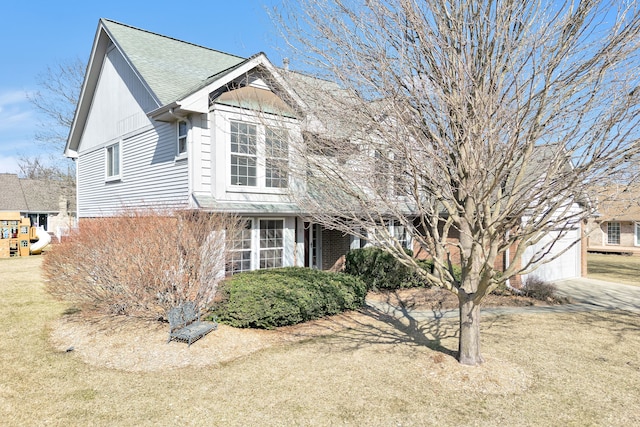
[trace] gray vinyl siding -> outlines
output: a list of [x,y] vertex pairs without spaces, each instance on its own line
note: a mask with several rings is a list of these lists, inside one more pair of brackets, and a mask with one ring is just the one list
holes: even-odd
[[151,121],[146,113],[158,107],[150,95],[118,50],[113,49],[108,52],[102,68],[87,121],[80,144],[79,151],[87,151],[127,134],[131,133],[150,125]]
[[105,148],[101,147],[82,154],[78,160],[78,217],[92,217],[109,216],[128,207],[178,208],[187,206],[189,201],[188,165],[185,160],[175,162],[176,146],[176,135],[175,124],[157,122],[153,128],[147,128],[141,132],[122,139],[121,181],[105,182]]

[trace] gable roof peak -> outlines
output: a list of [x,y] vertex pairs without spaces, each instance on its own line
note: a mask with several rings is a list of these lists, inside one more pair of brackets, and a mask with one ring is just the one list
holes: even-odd
[[180,40],[102,18],[99,25],[107,34],[113,43],[150,90],[160,106],[169,104],[177,100],[190,89],[201,84],[211,76],[233,67],[243,62],[245,58]]
[[117,21],[107,18],[100,18],[101,23],[106,27],[109,28],[109,25],[116,25],[128,28],[132,30],[150,34],[151,35],[175,41],[176,42],[191,45],[195,47],[204,49],[230,56],[233,56],[243,60],[246,58],[233,54],[216,49],[183,40],[169,36],[157,33]]

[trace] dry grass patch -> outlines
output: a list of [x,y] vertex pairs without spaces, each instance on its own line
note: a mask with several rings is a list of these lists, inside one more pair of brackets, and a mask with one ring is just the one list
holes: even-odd
[[640,286],[640,256],[634,256],[611,254],[601,254],[589,253],[587,257],[588,273],[589,278],[638,286]]
[[[324,425],[418,426],[423,425],[605,425],[640,425],[640,364],[636,355],[640,353],[639,316],[620,312],[599,312],[483,317],[483,351],[488,362],[479,367],[463,367],[452,356],[457,342],[455,318],[426,322],[373,310],[274,331],[240,331],[224,327],[190,346],[166,342],[165,328],[145,329],[142,324],[101,324],[81,331],[87,341],[76,341],[76,350],[64,353],[64,346],[52,347],[49,337],[66,308],[46,297],[38,271],[38,259],[0,261],[5,279],[0,287],[0,403],[0,418],[6,425],[223,425],[227,426]],[[171,363],[155,370],[141,369],[152,358],[165,353]],[[97,362],[113,358],[133,361],[124,367]],[[112,349],[102,345],[104,337],[112,335]],[[222,353],[238,355],[222,360]],[[93,354],[93,363],[82,353]]]

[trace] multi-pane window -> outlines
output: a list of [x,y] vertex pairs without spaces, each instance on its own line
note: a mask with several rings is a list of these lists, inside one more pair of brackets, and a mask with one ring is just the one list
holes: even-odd
[[410,245],[410,240],[409,236],[405,227],[401,222],[397,220],[392,220],[392,232],[394,237],[403,248],[408,249]]
[[287,188],[289,179],[288,170],[288,132],[280,128],[274,128],[241,122],[231,121],[230,126],[230,184],[236,186],[243,186],[269,188]]
[[241,229],[227,236],[227,242],[229,246],[229,262],[227,270],[232,274],[251,270],[252,228],[252,223],[249,219]]
[[106,148],[106,176],[111,179],[116,178],[120,176],[120,143],[115,144],[111,145]]
[[187,153],[187,135],[188,129],[186,121],[178,121],[177,137],[177,141],[178,145],[177,150],[179,156]]
[[288,174],[287,170],[288,164],[288,139],[286,131],[278,129],[267,128],[265,136],[265,187],[284,188],[288,187]]
[[250,124],[238,122],[231,122],[230,136],[231,142],[231,185],[250,186],[256,186],[257,182],[257,126]]
[[607,243],[616,245],[620,244],[620,223],[618,222],[608,222],[607,225]]
[[283,263],[284,237],[284,220],[260,220],[259,256],[259,269],[282,267]]

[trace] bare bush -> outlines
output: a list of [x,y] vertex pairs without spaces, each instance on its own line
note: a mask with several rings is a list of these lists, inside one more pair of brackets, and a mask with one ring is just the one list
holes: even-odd
[[545,281],[535,276],[530,276],[525,282],[522,290],[524,295],[542,301],[554,303],[564,303],[568,302],[566,298],[559,297],[556,293],[558,289],[554,284]]
[[186,300],[195,301],[199,307],[207,306],[213,299],[219,282],[223,279],[226,260],[225,233],[235,231],[239,223],[238,218],[196,211],[180,211],[169,214],[157,211],[135,211],[122,214],[116,217],[83,220],[79,229],[47,255],[44,264],[48,292],[58,299],[74,303],[87,314],[122,315],[151,319],[163,318],[168,308]]

